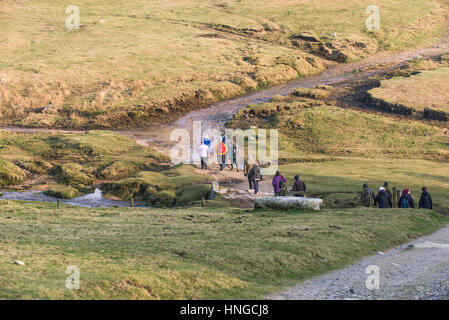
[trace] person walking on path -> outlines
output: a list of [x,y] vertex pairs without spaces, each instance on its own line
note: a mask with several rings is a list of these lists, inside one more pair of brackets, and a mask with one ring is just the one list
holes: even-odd
[[302,180],[300,180],[298,175],[297,174],[294,178],[294,182],[292,188],[292,190],[294,193],[295,191],[294,196],[299,197],[303,197],[305,196],[306,188],[305,182]]
[[414,200],[411,195],[411,191],[408,189],[404,189],[400,198],[398,202],[398,208],[415,208],[415,205]]
[[220,171],[224,170],[223,169],[223,167],[226,163],[227,145],[223,142],[219,142],[216,146],[217,161],[218,161],[220,167]]
[[370,188],[369,188],[368,184],[364,184],[362,189],[361,198],[362,205],[366,207],[371,207],[376,205],[377,204],[375,199],[376,197],[372,189]]
[[248,155],[248,157],[244,159],[244,176],[248,176],[249,172],[251,169],[254,163],[254,160],[253,160],[251,155]]
[[276,173],[274,177],[273,176],[272,184],[274,188],[275,197],[276,196],[281,196],[281,192],[284,191],[286,182],[287,182],[286,178],[282,176],[280,172],[278,171],[276,171]]
[[419,202],[419,209],[423,208],[424,209],[428,209],[432,210],[433,208],[432,197],[429,192],[428,192],[426,187],[422,187],[422,193]]
[[246,176],[248,180],[249,184],[249,189],[253,189],[252,181],[251,180],[249,176],[249,172],[250,172],[254,164],[253,160],[252,159],[250,155],[247,160],[246,158],[244,161],[244,176]]
[[208,169],[208,160],[209,150],[208,146],[204,143],[204,140],[202,140],[202,142],[199,148],[199,152],[201,161],[201,169]]
[[259,189],[258,186],[258,184],[261,178],[260,171],[259,163],[256,160],[256,162],[252,168],[251,169],[248,175],[248,178],[251,182],[254,188],[254,194],[257,194]]
[[392,208],[392,201],[390,196],[386,191],[384,187],[380,187],[379,190],[379,191],[375,199],[378,204],[378,208]]

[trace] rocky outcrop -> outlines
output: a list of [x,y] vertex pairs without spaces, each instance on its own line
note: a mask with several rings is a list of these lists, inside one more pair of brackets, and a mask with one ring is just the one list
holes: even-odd
[[319,199],[312,198],[296,197],[264,197],[256,200],[255,207],[261,209],[278,209],[287,210],[291,209],[298,210],[312,210],[319,211],[320,207],[323,203],[323,200]]

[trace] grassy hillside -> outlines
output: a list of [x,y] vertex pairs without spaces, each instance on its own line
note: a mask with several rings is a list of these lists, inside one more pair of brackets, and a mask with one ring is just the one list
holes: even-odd
[[[378,250],[383,250],[431,232],[449,222],[446,217],[428,211],[357,209],[308,213],[250,212],[239,209],[201,208],[179,210],[169,209],[91,209],[68,207],[59,210],[52,204],[0,201],[0,232],[2,236],[2,251],[0,255],[0,298],[7,299],[201,299],[232,298],[256,298],[310,276],[343,266]],[[66,290],[66,267],[73,264],[80,268],[80,290]],[[14,260],[25,261],[25,267],[13,264]]]
[[448,121],[449,119],[449,102],[447,93],[449,88],[449,68],[445,67],[434,70],[427,70],[408,78],[398,77],[382,81],[381,86],[373,89],[369,92],[372,99],[383,102],[384,105],[388,105],[398,109],[401,108],[412,113],[418,114],[425,118]]
[[[217,1],[209,0],[200,2],[191,0],[173,1],[77,1],[81,14],[81,29],[68,32],[65,27],[65,1],[21,0],[5,0],[0,5],[0,114],[2,122],[23,126],[89,128],[131,127],[145,123],[167,121],[187,111],[252,90],[322,71],[324,60],[350,61],[384,50],[396,50],[433,43],[444,34],[447,0],[415,0],[411,6],[408,0],[376,1],[381,10],[381,31],[368,32],[365,26],[367,1],[272,1],[267,5],[266,1],[242,0]],[[300,33],[315,34],[317,41],[306,41],[300,37]]]

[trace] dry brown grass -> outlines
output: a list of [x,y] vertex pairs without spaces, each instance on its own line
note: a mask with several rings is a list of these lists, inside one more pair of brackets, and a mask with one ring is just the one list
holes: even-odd
[[449,67],[432,70],[428,70],[408,78],[399,77],[383,81],[381,87],[372,89],[370,92],[373,97],[381,99],[393,104],[401,104],[418,111],[424,111],[425,108],[431,108],[438,111],[449,112]]
[[[376,33],[365,32],[364,27],[366,3],[358,1],[275,1],[268,4],[264,1],[227,1],[223,3],[211,0],[198,2],[190,0],[174,1],[77,1],[81,11],[81,30],[69,32],[65,29],[65,1],[41,1],[5,0],[0,5],[0,80],[0,115],[3,120],[18,125],[40,127],[104,128],[134,126],[150,122],[166,121],[184,112],[233,95],[217,91],[206,100],[198,99],[197,91],[213,87],[220,81],[231,81],[236,77],[252,78],[259,67],[267,68],[257,85],[262,87],[320,71],[323,66],[306,64],[302,50],[314,51],[303,46],[295,47],[290,37],[298,32],[311,31],[325,42],[351,59],[360,58],[384,49],[394,50],[427,44],[434,41],[444,33],[443,0],[419,0],[411,7],[406,0],[380,1],[383,29]],[[247,82],[232,94],[256,88]],[[280,69],[285,70],[287,65],[297,72],[287,72],[286,76],[277,76]],[[263,66],[251,61],[252,56],[258,56]],[[355,46],[356,42],[366,43],[366,49]],[[334,32],[341,33],[338,39],[329,36]]]

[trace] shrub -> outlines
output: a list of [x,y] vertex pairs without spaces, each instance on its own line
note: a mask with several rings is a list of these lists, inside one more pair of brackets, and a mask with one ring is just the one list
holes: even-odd
[[68,163],[60,166],[60,173],[61,181],[69,185],[80,185],[87,186],[93,184],[93,179],[91,178],[83,172],[83,168],[81,165],[74,163]]
[[153,194],[148,197],[148,205],[167,206],[174,206],[176,202],[176,196],[174,191],[172,190],[166,190]]
[[178,189],[175,194],[176,194],[176,204],[179,205],[184,205],[189,203],[195,201],[201,200],[204,196],[206,199],[210,191],[211,187],[209,184],[199,184],[197,185],[189,186]]
[[58,184],[59,185],[54,185],[50,187],[47,191],[44,192],[44,194],[57,198],[68,199],[72,199],[78,196],[80,192],[76,189],[72,187],[64,185]]
[[18,167],[10,162],[5,160],[0,160],[0,185],[12,185],[17,184],[22,182],[26,180],[26,175],[23,170],[22,170]]

